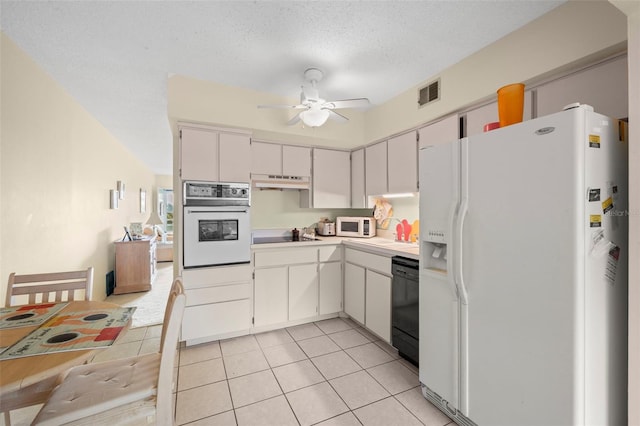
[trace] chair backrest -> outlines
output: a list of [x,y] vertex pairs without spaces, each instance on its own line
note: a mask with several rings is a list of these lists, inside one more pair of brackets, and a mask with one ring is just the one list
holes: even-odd
[[[9,277],[6,295],[6,302],[5,306],[12,306],[12,296],[28,295],[28,304],[69,301],[76,300],[76,290],[84,290],[84,300],[91,301],[93,282],[94,268],[90,267],[85,270],[64,272],[34,274],[26,275],[18,275],[11,273]],[[37,298],[39,294],[42,298]]]
[[164,317],[160,347],[161,361],[157,388],[156,409],[156,420],[158,425],[173,424],[166,419],[173,419],[172,389],[173,375],[176,357],[177,346],[179,338],[183,314],[185,309],[186,301],[182,279],[178,276],[173,283],[169,295]]

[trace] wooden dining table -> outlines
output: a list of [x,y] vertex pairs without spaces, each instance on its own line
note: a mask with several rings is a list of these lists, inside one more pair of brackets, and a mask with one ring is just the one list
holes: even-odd
[[[58,376],[71,367],[82,364],[95,355],[96,351],[106,350],[102,348],[88,349],[49,353],[18,358],[0,360],[0,411],[6,411],[38,403],[43,401],[56,384]],[[111,309],[121,307],[118,305],[106,302],[94,301],[71,301],[55,315],[60,315],[66,312],[72,312]],[[16,343],[40,326],[27,326],[4,329],[0,329],[0,347],[8,347]],[[125,333],[121,332],[116,340],[121,339]],[[129,329],[131,321],[129,321],[124,330]]]

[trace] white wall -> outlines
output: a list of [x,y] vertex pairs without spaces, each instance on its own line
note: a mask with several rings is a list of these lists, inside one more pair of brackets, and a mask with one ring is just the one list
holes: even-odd
[[[425,76],[424,82],[402,93],[386,103],[368,111],[365,117],[365,141],[378,140],[431,121],[489,98],[496,100],[496,90],[504,85],[517,82],[531,84],[555,72],[592,61],[596,57],[602,57],[625,49],[626,31],[626,17],[615,7],[605,1],[570,1],[564,4],[445,70],[436,76]],[[416,102],[418,89],[439,75],[441,79],[441,99],[419,109]]]
[[[0,232],[0,300],[4,300],[8,275],[11,271],[19,274],[82,269],[92,265],[95,269],[93,298],[101,300],[106,295],[105,274],[114,268],[114,251],[112,242],[123,235],[123,226],[133,222],[147,221],[151,207],[150,198],[155,179],[154,175],[36,64],[6,36],[1,33],[1,107]],[[125,199],[120,201],[120,209],[109,209],[109,189],[115,189],[118,179],[126,183]],[[140,214],[139,192],[141,188],[147,191],[147,214]]]

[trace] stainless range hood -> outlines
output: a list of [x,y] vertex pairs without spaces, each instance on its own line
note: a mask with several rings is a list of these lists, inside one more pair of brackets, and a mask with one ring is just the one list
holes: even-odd
[[268,175],[251,175],[252,187],[262,189],[282,189],[305,190],[310,189],[310,178],[306,176]]

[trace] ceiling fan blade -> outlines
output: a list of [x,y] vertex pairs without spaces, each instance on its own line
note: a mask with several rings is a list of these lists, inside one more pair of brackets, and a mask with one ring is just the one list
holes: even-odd
[[303,105],[258,105],[257,108],[261,108],[282,109],[302,109],[307,107]]
[[301,120],[300,115],[302,113],[299,113],[297,114],[287,122],[287,125],[293,125],[297,123]]
[[366,98],[358,98],[356,99],[352,99],[333,101],[326,102],[323,106],[323,108],[333,109],[348,108],[352,108],[365,107],[370,105],[370,101]]
[[329,118],[337,122],[345,122],[349,120],[347,117],[330,109],[327,109],[327,110],[330,114],[329,113]]

